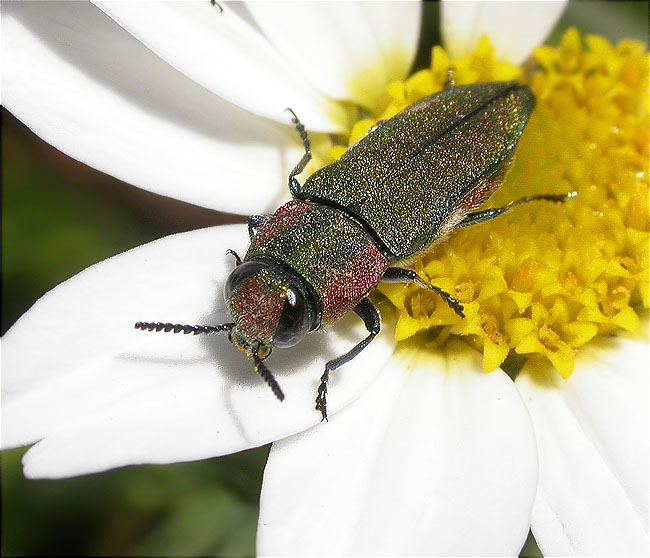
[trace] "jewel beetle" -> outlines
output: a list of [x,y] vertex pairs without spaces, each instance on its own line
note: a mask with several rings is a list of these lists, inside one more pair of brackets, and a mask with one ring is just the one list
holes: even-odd
[[301,186],[297,179],[311,158],[310,142],[304,127],[291,109],[292,119],[306,151],[287,179],[292,199],[271,215],[252,215],[248,222],[250,245],[243,260],[235,252],[236,266],[225,283],[224,294],[232,322],[213,326],[138,321],[134,326],[140,330],[198,334],[222,332],[253,361],[253,367],[281,401],[285,395],[264,362],[274,347],[284,348],[297,344],[305,335],[334,322],[352,309],[363,321],[369,334],[348,352],[326,363],[317,392],[316,409],[327,419],[327,385],[331,372],[357,356],[380,331],[380,315],[368,296],[378,282],[412,282],[439,295],[462,318],[463,306],[450,294],[428,283],[404,265],[448,236],[453,230],[490,220],[520,204],[536,200],[562,201],[576,194],[528,196],[496,209],[475,210],[500,186],[509,167],[514,150],[535,105],[535,96],[529,88],[514,81],[481,83],[454,87],[449,77],[444,90],[416,102],[393,117],[375,125],[364,138],[348,149],[337,161],[313,173]]

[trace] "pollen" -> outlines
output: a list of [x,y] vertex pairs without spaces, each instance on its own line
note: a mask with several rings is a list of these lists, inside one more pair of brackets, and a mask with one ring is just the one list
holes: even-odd
[[[396,338],[401,341],[421,332],[428,332],[431,347],[441,344],[450,335],[461,335],[482,352],[484,370],[497,369],[510,354],[549,360],[564,378],[571,376],[576,352],[596,336],[639,331],[639,313],[649,307],[648,56],[642,43],[625,39],[614,46],[600,36],[583,36],[573,29],[567,31],[558,47],[543,46],[536,49],[527,70],[496,60],[488,38],[480,39],[472,56],[452,61],[441,47],[434,47],[431,67],[416,73],[403,82],[392,82],[372,117],[360,120],[352,129],[348,145],[355,143],[378,121],[389,118],[416,101],[443,89],[449,69],[456,86],[481,81],[519,80],[530,85],[538,101],[516,150],[514,161],[502,187],[482,208],[499,207],[526,195],[578,193],[563,204],[540,201],[528,203],[490,221],[456,231],[421,258],[409,263],[425,280],[455,296],[464,306],[466,318],[459,318],[441,298],[414,285],[380,284],[379,289],[397,309]],[[339,156],[345,148],[340,146],[332,149],[331,156]]]

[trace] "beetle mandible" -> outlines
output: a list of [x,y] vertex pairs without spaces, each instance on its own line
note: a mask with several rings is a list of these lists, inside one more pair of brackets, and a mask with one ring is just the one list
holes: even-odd
[[285,395],[264,362],[273,347],[287,348],[298,343],[308,332],[320,329],[352,310],[363,320],[369,334],[348,352],[326,363],[317,392],[316,409],[327,419],[327,384],[331,372],[357,356],[380,331],[380,315],[367,295],[380,282],[413,282],[438,294],[462,318],[464,308],[453,296],[430,284],[404,265],[448,236],[453,230],[492,219],[520,204],[535,200],[563,201],[574,194],[528,196],[499,208],[473,211],[501,186],[513,153],[536,102],[529,87],[513,82],[494,82],[454,87],[449,77],[444,89],[411,105],[393,117],[379,123],[335,162],[313,173],[301,186],[297,179],[311,158],[310,142],[304,127],[291,109],[292,119],[306,151],[287,179],[292,198],[272,215],[252,215],[248,221],[250,246],[243,260],[235,253],[236,265],[225,283],[224,296],[233,322],[212,326],[137,321],[136,329],[195,334],[226,332],[230,341],[252,359],[254,369],[266,382],[280,401]]

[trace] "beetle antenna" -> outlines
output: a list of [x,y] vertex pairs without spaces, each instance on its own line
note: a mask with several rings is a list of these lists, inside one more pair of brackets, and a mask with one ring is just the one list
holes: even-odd
[[254,369],[269,386],[277,398],[281,401],[283,401],[285,397],[279,385],[272,374],[265,365],[262,360],[254,350],[250,352],[255,363]]
[[230,332],[236,324],[232,323],[221,324],[216,326],[194,325],[187,325],[167,323],[157,322],[136,322],[134,327],[139,330],[148,331],[181,333],[188,334],[193,333],[194,335],[224,332]]

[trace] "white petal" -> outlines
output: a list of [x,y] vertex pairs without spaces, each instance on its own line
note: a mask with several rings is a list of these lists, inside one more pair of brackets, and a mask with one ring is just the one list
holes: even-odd
[[410,68],[419,37],[420,3],[409,2],[251,2],[246,4],[260,27],[282,54],[323,93],[336,99],[351,100],[366,106],[374,105],[390,81],[404,78]]
[[527,368],[517,377],[516,384],[522,393],[533,419],[539,448],[540,470],[539,490],[533,512],[532,530],[544,555],[609,555],[631,556],[648,554],[648,344],[647,335],[636,339],[607,339],[592,343],[577,354],[575,373],[567,380],[562,380],[552,370]]
[[[340,325],[310,336],[291,350],[276,350],[267,362],[285,393],[286,399],[281,404],[262,380],[255,375],[250,362],[221,335],[200,336],[142,332],[132,328],[136,321],[164,321],[213,324],[227,321],[221,294],[225,277],[233,267],[232,257],[224,255],[227,247],[243,252],[247,238],[246,226],[240,225],[202,230],[171,236],[138,248],[91,267],[48,293],[5,334],[2,374],[2,442],[4,448],[39,441],[24,457],[25,474],[34,477],[63,477],[134,463],[167,463],[221,455],[264,444],[316,424],[321,416],[312,408],[324,362],[343,353],[364,336],[364,327],[355,315],[345,318]],[[329,407],[332,414],[361,393],[393,351],[392,335],[387,329],[356,360],[359,369],[346,374],[346,366],[331,381]]]
[[273,445],[265,473],[262,492],[257,549],[261,555],[341,556],[498,555],[517,555],[526,538],[537,479],[537,461],[533,431],[526,409],[509,378],[503,372],[481,373],[480,356],[458,340],[444,354],[434,355],[414,349],[400,348],[365,395],[323,425]]
[[308,81],[303,78],[275,51],[262,34],[237,15],[236,6],[225,3],[221,12],[207,1],[195,2],[125,2],[104,1],[95,3],[128,31],[177,69],[200,84],[227,100],[252,112],[284,123],[288,121],[284,108],[292,107],[310,131],[342,131],[347,123],[343,108],[312,89]]
[[495,49],[496,58],[518,64],[524,61],[535,47],[542,43],[551,31],[566,6],[566,0],[516,1],[473,1],[443,0],[441,8],[441,27],[444,46],[453,58],[462,57],[470,55],[481,35],[488,35]]
[[42,138],[76,159],[134,185],[161,194],[208,207],[242,213],[271,211],[286,197],[286,175],[302,154],[297,132],[288,126],[276,125],[250,114],[219,98],[172,68],[93,5],[81,2],[18,2],[2,5],[2,93],[5,106]]

